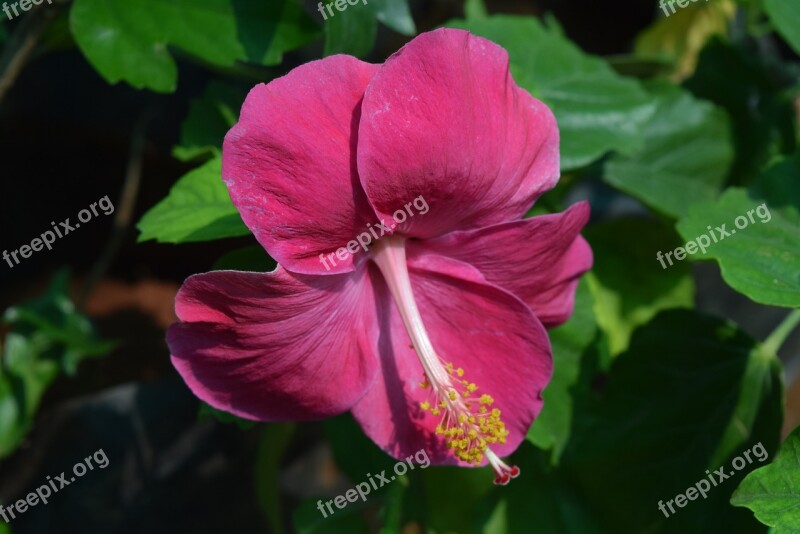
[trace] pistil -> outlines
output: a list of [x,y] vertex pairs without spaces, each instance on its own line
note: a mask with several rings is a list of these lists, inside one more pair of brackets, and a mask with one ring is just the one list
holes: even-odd
[[495,400],[487,393],[478,393],[478,386],[464,378],[464,370],[449,363],[444,364],[434,348],[425,327],[414,297],[406,261],[405,240],[402,236],[390,236],[377,242],[370,252],[371,258],[379,268],[393,297],[412,344],[424,371],[424,376],[420,386],[430,390],[428,399],[420,403],[421,409],[441,418],[434,432],[442,437],[455,456],[464,462],[479,466],[485,458],[497,473],[495,484],[504,484],[519,474],[519,469],[505,464],[490,450],[490,444],[505,443],[508,433],[501,419],[501,410],[491,407]]

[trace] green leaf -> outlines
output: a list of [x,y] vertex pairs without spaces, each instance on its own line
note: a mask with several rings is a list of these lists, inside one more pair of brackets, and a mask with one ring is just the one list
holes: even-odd
[[735,472],[730,478],[709,489],[706,498],[677,509],[668,519],[658,508],[659,501],[668,501],[707,477],[706,470],[732,471],[733,458],[761,442],[768,451],[777,447],[783,416],[783,390],[779,360],[733,324],[689,310],[668,310],[634,333],[628,351],[613,360],[604,393],[583,415],[562,461],[610,532],[759,532],[758,527],[747,514],[730,506],[728,499],[746,470]]
[[173,148],[173,154],[176,158],[187,161],[203,157],[211,157],[220,153],[223,139],[228,130],[237,122],[239,111],[246,95],[245,91],[213,80],[206,88],[202,95],[191,103],[188,116],[182,124],[179,144]]
[[102,356],[109,352],[118,344],[114,341],[99,340],[90,321],[77,311],[68,294],[69,274],[67,270],[61,270],[54,275],[49,288],[42,296],[6,310],[2,320],[11,327],[13,331],[35,341],[38,350],[50,350],[54,344],[59,346],[58,359],[61,371],[72,376],[76,371],[78,364],[85,358]]
[[15,333],[8,333],[3,348],[3,366],[0,370],[0,458],[5,457],[15,450],[31,427],[42,397],[45,391],[59,375],[59,363],[51,359],[41,359],[40,354],[46,348],[41,340],[31,339]]
[[416,33],[416,27],[412,17],[408,4],[408,0],[370,0],[368,4],[375,13],[377,20],[397,32],[404,35],[411,36]]
[[334,16],[327,19],[324,26],[324,55],[328,56],[336,54],[348,54],[358,57],[365,57],[373,48],[377,32],[377,20],[373,11],[359,3],[354,6],[349,6],[346,12],[338,12],[333,8]]
[[651,84],[648,88],[658,103],[655,113],[644,126],[641,133],[644,143],[641,148],[628,156],[616,155],[606,163],[604,175],[605,181],[662,212],[675,217],[684,215],[691,204],[715,200],[723,186],[734,157],[730,129],[726,114],[711,104],[694,98],[687,92],[665,82]]
[[[723,278],[731,287],[755,301],[764,304],[789,307],[800,307],[800,217],[800,153],[771,167],[750,189],[730,188],[715,203],[694,206],[687,217],[680,220],[677,227],[685,240],[703,240],[711,242],[704,255],[700,249],[690,259],[717,259]],[[731,234],[724,237],[722,230]]]
[[553,449],[553,460],[556,464],[568,441],[573,420],[573,395],[579,376],[582,358],[597,335],[597,326],[592,307],[592,298],[586,281],[582,280],[578,287],[573,315],[566,324],[549,331],[553,354],[554,366],[553,376],[543,394],[544,406],[528,433],[527,438],[530,442],[543,449]]
[[387,488],[387,493],[384,505],[380,510],[378,515],[383,524],[378,534],[400,534],[402,531],[402,517],[404,498],[409,485],[408,478],[404,477],[399,477],[396,481]]
[[475,19],[485,18],[489,15],[483,0],[465,0],[464,11],[465,17],[470,20]]
[[765,65],[763,58],[748,49],[731,45],[715,38],[701,53],[697,69],[693,77],[686,82],[686,86],[695,96],[710,101],[726,110],[731,121],[735,148],[735,159],[728,181],[732,185],[745,186],[758,176],[765,165],[777,157],[793,153],[797,145],[795,125],[795,110],[788,90],[796,76],[789,72],[779,72],[776,67]]
[[[422,522],[428,528],[427,532],[458,533],[476,531],[473,527],[482,517],[480,503],[489,496],[492,491],[496,489],[491,482],[495,476],[489,467],[469,469],[457,467],[432,466],[418,473],[419,479],[416,484],[412,483],[408,498],[417,500]],[[458,498],[446,498],[456,493]]]
[[731,504],[751,509],[758,520],[774,529],[774,534],[792,534],[800,531],[800,426],[790,434],[782,445],[777,457],[768,465],[757,469],[746,476],[731,498]]
[[348,477],[352,481],[357,483],[364,479],[367,473],[379,473],[383,470],[391,471],[395,463],[394,459],[389,456],[367,437],[351,415],[346,414],[323,421],[323,428],[332,448],[337,465]]
[[[323,427],[333,452],[336,463],[353,485],[367,481],[370,474],[374,475],[384,471],[391,480],[389,486],[379,486],[377,491],[372,491],[365,502],[360,499],[353,503],[348,503],[344,510],[336,510],[336,517],[346,514],[351,514],[366,507],[377,508],[377,514],[383,521],[381,533],[386,534],[398,532],[402,517],[403,502],[410,478],[426,471],[424,462],[414,462],[414,469],[408,469],[407,475],[395,476],[394,466],[398,461],[390,457],[369,439],[350,414],[346,414],[323,422]],[[295,516],[295,527],[300,531],[302,526],[309,532],[345,532],[344,527],[340,530],[319,530],[322,526],[317,524],[322,514],[315,508],[313,513],[309,511]]]
[[562,171],[584,166],[613,150],[629,155],[641,147],[640,129],[655,109],[654,103],[637,81],[619,76],[602,59],[585,54],[555,29],[547,29],[534,17],[494,16],[490,18],[448,22],[449,26],[463,28],[497,43],[509,51],[512,73],[517,83],[550,106],[557,118],[561,135],[561,159]]
[[3,316],[3,322],[10,328],[2,347],[2,359],[0,363],[0,458],[12,453],[30,429],[42,398],[47,389],[61,373],[70,375],[75,373],[79,363],[86,358],[104,355],[114,348],[117,343],[98,340],[93,328],[87,318],[77,312],[67,294],[68,272],[61,271],[53,278],[50,288],[40,297],[8,309]]
[[[680,307],[689,308],[693,306],[694,285],[689,266],[684,263],[663,270],[656,257],[656,249],[669,250],[680,244],[674,231],[658,221],[650,219],[618,219],[587,227],[584,233],[594,252],[595,261],[593,269],[586,277],[594,299],[594,310],[598,325],[608,336],[611,354],[618,354],[626,348],[633,330],[649,321],[661,310]],[[630,246],[637,243],[648,246]]]
[[794,0],[764,0],[764,8],[778,32],[794,49],[800,55],[800,4]]
[[[340,53],[344,53],[360,57],[364,57],[372,51],[377,33],[377,21],[404,35],[414,35],[417,31],[408,4],[407,0],[371,0],[367,3],[363,0],[355,5],[346,4],[345,10],[341,12],[331,6],[332,17],[326,8],[324,29],[325,37],[324,55],[327,56]],[[332,4],[327,1],[322,4]]]
[[167,47],[174,47],[214,65],[231,66],[240,61],[271,65],[280,63],[283,53],[309,43],[319,35],[318,28],[295,0],[271,0],[267,2],[253,2],[245,0],[141,0],[125,2],[114,0],[76,0],[70,12],[70,25],[78,47],[98,72],[110,83],[124,81],[136,88],[145,88],[160,92],[174,92],[177,82],[177,66]]
[[185,175],[174,185],[166,198],[147,212],[138,223],[137,227],[140,231],[139,242],[154,239],[163,243],[179,243],[203,241],[247,235],[250,233],[233,204],[221,176],[221,158],[217,157]]
[[521,469],[521,475],[506,487],[498,488],[489,495],[482,506],[491,510],[473,531],[488,534],[501,534],[531,531],[531,525],[536,525],[536,532],[555,533],[575,533],[588,534],[605,532],[599,526],[584,498],[580,496],[563,471],[549,465],[547,454],[524,442],[510,460]]

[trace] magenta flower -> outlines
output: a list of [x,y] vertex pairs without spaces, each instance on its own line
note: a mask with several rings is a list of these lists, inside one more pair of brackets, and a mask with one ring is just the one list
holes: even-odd
[[179,321],[167,332],[173,363],[194,393],[210,405],[245,418],[264,421],[321,419],[350,411],[369,437],[394,458],[405,458],[424,448],[434,464],[492,465],[501,484],[519,473],[499,459],[516,450],[542,406],[541,394],[552,373],[551,351],[545,328],[565,321],[571,313],[578,277],[592,266],[591,251],[579,232],[588,219],[588,205],[580,203],[560,214],[521,219],[537,198],[556,184],[559,176],[558,129],[549,108],[518,87],[509,74],[507,52],[493,43],[460,30],[442,29],[419,36],[379,66],[341,55],[309,63],[270,83],[253,88],[243,106],[239,123],[227,134],[223,149],[223,178],[244,221],[279,266],[271,273],[220,271],[191,276],[175,298]]

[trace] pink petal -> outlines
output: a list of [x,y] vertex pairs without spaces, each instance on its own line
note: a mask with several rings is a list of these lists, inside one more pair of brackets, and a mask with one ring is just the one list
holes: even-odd
[[[527,306],[512,295],[485,282],[474,268],[450,259],[409,250],[409,270],[416,301],[433,345],[442,359],[464,369],[464,378],[479,385],[476,395],[487,393],[492,395],[510,434],[505,445],[492,445],[492,451],[501,456],[509,454],[519,445],[542,406],[541,393],[552,373],[552,360],[548,337],[543,327]],[[424,373],[415,352],[409,346],[409,338],[394,302],[379,273],[374,269],[375,288],[379,303],[378,318],[381,329],[379,344],[382,371],[373,386],[352,411],[367,435],[388,453],[400,460],[424,448],[435,464],[454,464],[458,462],[441,437],[434,434],[439,418],[421,410],[418,403],[428,399],[429,390],[419,387]]]
[[567,320],[572,313],[576,286],[580,276],[591,268],[593,260],[592,252],[588,244],[578,233],[588,221],[590,208],[587,202],[579,202],[560,214],[545,215],[466,232],[456,232],[422,243],[410,243],[410,246],[424,247],[428,251],[457,259],[475,266],[489,282],[510,291],[530,306],[536,316],[549,328]]
[[352,271],[354,260],[365,257],[349,255],[325,269],[318,255],[335,252],[365,230],[366,224],[375,222],[376,217],[368,203],[359,182],[355,161],[360,104],[366,86],[378,67],[347,56],[333,56],[300,66],[285,76],[252,89],[243,106],[239,122],[230,131],[224,140],[222,173],[233,201],[245,222],[268,253],[287,269],[297,273],[320,274]]
[[196,396],[214,407],[245,418],[265,421],[317,419],[335,415],[350,409],[373,383],[378,367],[374,347],[378,335],[374,315],[374,297],[364,269],[352,275],[320,277],[296,276],[279,267],[273,273],[252,273],[220,271],[191,276],[183,285],[176,298],[176,312],[181,322],[171,325],[167,337],[174,365]]
[[364,96],[357,157],[361,181],[373,206],[382,218],[391,221],[392,214],[421,194],[430,206],[430,213],[412,218],[401,228],[402,233],[416,237],[432,237],[454,230],[480,227],[522,217],[540,194],[556,185],[559,174],[558,132],[554,116],[548,108],[516,85],[508,70],[508,56],[505,50],[489,41],[456,29],[441,29],[418,36],[389,59],[371,81]]

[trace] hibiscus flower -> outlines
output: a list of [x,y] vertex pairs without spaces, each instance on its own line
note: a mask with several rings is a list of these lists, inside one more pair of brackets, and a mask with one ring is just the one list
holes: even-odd
[[[522,219],[538,197],[556,184],[559,176],[558,129],[550,109],[516,85],[509,72],[508,54],[496,44],[461,30],[443,29],[420,35],[379,66],[342,54],[299,66],[285,76],[252,89],[224,143],[222,175],[242,219],[279,266],[271,273],[220,271],[191,276],[175,297],[178,320],[167,332],[173,363],[195,395],[215,408],[258,421],[315,420],[350,411],[367,435],[388,453],[401,460],[424,448],[434,464],[491,465],[502,485],[520,472],[500,459],[517,449],[542,406],[541,394],[552,374],[551,349],[545,328],[564,322],[571,314],[577,280],[592,264],[591,251],[579,233],[588,218],[588,204],[579,203],[562,213]],[[373,224],[381,226],[365,253],[332,255]],[[429,209],[413,213],[406,206],[421,199]],[[414,215],[397,222],[404,208]]]

